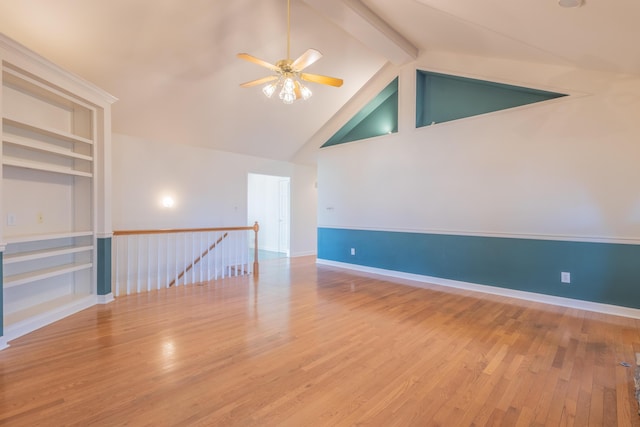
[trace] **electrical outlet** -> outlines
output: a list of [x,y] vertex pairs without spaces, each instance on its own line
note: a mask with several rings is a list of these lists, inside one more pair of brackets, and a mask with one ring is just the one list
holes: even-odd
[[351,248],[350,253],[353,257],[356,253],[356,249],[355,248]]
[[564,283],[568,284],[571,283],[571,277],[570,272],[561,272],[561,282]]
[[13,213],[8,213],[7,216],[7,226],[15,226],[16,224],[16,215]]
[[42,212],[38,212],[40,213],[37,213],[37,222],[38,224],[42,224],[44,221],[44,217]]

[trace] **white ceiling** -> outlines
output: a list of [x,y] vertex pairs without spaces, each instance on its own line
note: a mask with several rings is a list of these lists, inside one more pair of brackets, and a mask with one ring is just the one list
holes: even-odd
[[266,99],[257,87],[242,90],[240,83],[268,75],[268,70],[236,58],[235,53],[246,52],[273,63],[286,56],[286,0],[1,0],[0,5],[0,28],[3,33],[120,98],[113,108],[113,131],[156,141],[181,143],[287,161],[388,61],[398,62],[396,53],[406,54],[407,46],[421,52],[438,50],[559,64],[617,72],[640,74],[640,52],[636,45],[640,37],[640,2],[636,0],[588,0],[584,7],[564,10],[553,0],[291,0],[291,55],[295,58],[311,46],[321,51],[325,57],[308,68],[307,72],[344,78],[343,88],[312,85],[313,98],[287,106],[274,99]]

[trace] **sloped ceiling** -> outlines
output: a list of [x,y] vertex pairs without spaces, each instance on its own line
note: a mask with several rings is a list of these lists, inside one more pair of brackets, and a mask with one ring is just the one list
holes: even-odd
[[377,14],[384,17],[388,24],[395,28],[401,28],[404,36],[422,50],[446,50],[486,56],[494,56],[529,61],[551,63],[619,73],[640,73],[640,58],[636,46],[640,31],[637,21],[640,16],[640,2],[633,0],[585,0],[584,5],[578,8],[560,8],[557,0],[485,0],[479,1],[457,0],[365,0],[366,4]]
[[240,83],[267,75],[268,70],[236,58],[235,53],[246,52],[273,63],[286,56],[286,0],[55,0],[3,0],[0,4],[0,28],[3,33],[120,98],[113,110],[113,131],[150,140],[187,144],[281,160],[290,160],[323,125],[389,61],[399,61],[393,53],[394,44],[418,51],[439,50],[560,64],[618,72],[640,74],[640,58],[634,45],[640,36],[635,20],[640,14],[640,3],[636,0],[587,1],[585,6],[575,9],[561,9],[555,0],[486,0],[474,2],[462,0],[292,0],[291,49],[293,58],[312,46],[325,55],[307,71],[339,77],[346,81],[342,89],[313,85],[314,97],[288,106],[262,95],[259,87],[241,90]]

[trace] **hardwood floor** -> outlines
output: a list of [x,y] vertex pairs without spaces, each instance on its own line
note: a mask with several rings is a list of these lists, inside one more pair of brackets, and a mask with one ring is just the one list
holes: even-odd
[[635,352],[640,352],[640,326],[636,320],[438,287],[416,288],[369,276],[316,265],[313,257],[262,262],[259,283],[245,277],[118,298],[111,304],[92,308],[11,342],[10,348],[0,352],[0,424],[15,426],[119,426],[335,426],[358,425],[387,426],[640,426],[633,386]]

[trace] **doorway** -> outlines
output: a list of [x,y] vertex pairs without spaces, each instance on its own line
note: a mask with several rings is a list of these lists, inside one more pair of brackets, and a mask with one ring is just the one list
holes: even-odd
[[286,257],[290,257],[290,177],[285,177],[248,173],[248,224],[258,221],[260,227],[258,243],[259,256],[261,260]]

